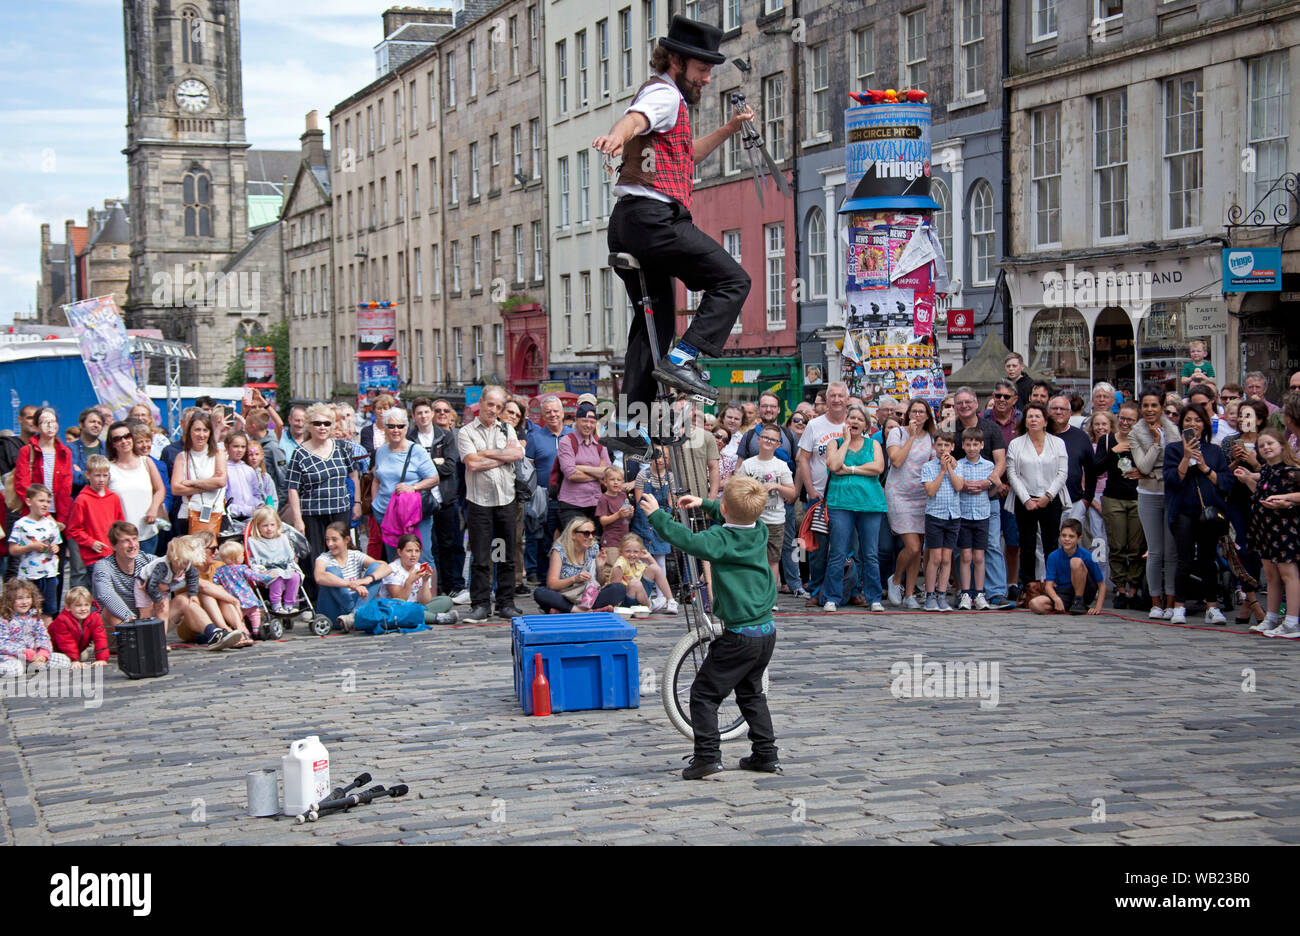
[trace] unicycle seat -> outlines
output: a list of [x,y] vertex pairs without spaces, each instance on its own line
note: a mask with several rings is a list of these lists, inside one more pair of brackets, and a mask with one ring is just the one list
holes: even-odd
[[630,269],[640,270],[641,266],[639,262],[634,256],[629,253],[624,252],[610,253],[608,257],[608,262],[611,267],[617,269],[632,270]]

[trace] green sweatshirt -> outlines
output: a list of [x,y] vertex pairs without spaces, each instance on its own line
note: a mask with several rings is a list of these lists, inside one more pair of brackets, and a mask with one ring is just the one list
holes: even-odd
[[[693,532],[661,508],[648,517],[650,525],[663,539],[686,553],[711,562],[715,613],[729,630],[766,624],[772,620],[772,609],[776,603],[776,584],[767,561],[768,529],[759,522],[752,527],[716,526],[700,532]],[[723,521],[717,501],[704,500],[702,507],[710,517]]]

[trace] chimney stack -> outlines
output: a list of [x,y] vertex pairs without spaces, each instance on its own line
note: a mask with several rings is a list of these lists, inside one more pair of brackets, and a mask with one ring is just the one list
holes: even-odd
[[306,114],[305,125],[305,133],[300,137],[302,158],[311,167],[324,167],[326,163],[324,143],[324,131],[318,128],[318,113],[315,109]]

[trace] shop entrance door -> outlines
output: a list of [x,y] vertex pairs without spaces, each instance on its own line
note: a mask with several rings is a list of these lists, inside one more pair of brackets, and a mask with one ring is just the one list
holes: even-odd
[[1126,312],[1119,307],[1107,307],[1101,312],[1094,326],[1092,359],[1093,363],[1092,380],[1094,385],[1105,380],[1121,392],[1125,400],[1135,398],[1135,345],[1132,324]]

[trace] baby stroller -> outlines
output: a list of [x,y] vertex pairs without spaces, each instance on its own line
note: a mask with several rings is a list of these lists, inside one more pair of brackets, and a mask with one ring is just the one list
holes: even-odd
[[[334,624],[328,616],[317,613],[305,588],[299,588],[298,602],[306,606],[305,610],[292,609],[286,613],[274,612],[268,600],[267,585],[258,583],[252,588],[262,608],[263,621],[259,636],[264,640],[279,640],[287,629],[291,631],[296,621],[304,622],[312,634],[318,637],[324,637],[330,634]],[[305,537],[296,529],[287,525],[282,527],[292,545],[299,572],[306,578],[302,565],[303,561],[310,558],[310,546]],[[246,524],[240,524],[246,558],[252,555],[248,545]]]

